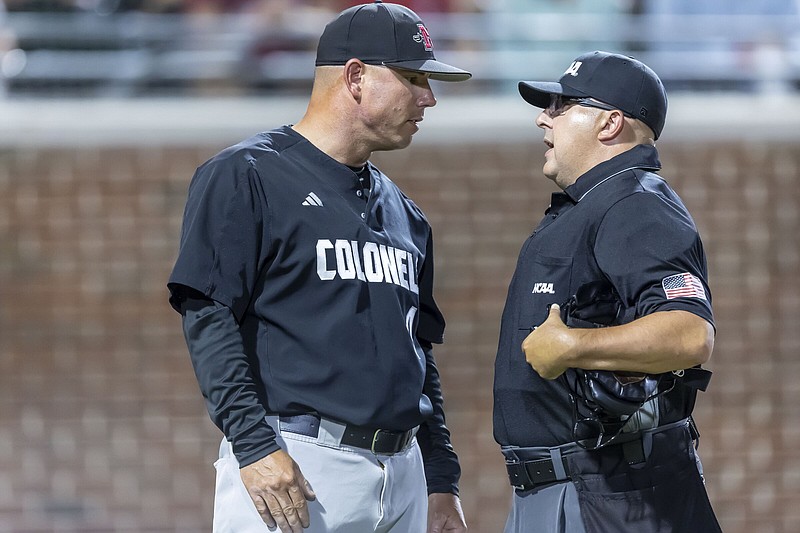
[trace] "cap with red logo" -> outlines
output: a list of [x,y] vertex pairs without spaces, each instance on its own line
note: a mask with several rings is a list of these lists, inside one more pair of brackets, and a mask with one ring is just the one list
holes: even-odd
[[430,78],[443,81],[463,81],[471,78],[471,73],[436,60],[433,51],[433,42],[429,33],[419,16],[407,7],[396,4],[375,1],[374,3],[358,5],[345,10],[327,25],[319,41],[316,60],[316,66],[342,65],[354,57],[365,63],[381,65],[429,74]]

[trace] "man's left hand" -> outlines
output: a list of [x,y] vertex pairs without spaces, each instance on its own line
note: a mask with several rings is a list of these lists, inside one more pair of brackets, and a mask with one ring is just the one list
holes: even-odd
[[552,304],[548,316],[544,323],[534,329],[521,344],[527,361],[531,366],[543,379],[556,379],[570,366],[564,363],[566,355],[572,352],[575,347],[574,330],[569,329],[560,318],[560,308],[558,304]]
[[467,528],[461,506],[460,499],[456,495],[448,493],[431,493],[428,498],[428,533],[463,533],[467,531]]

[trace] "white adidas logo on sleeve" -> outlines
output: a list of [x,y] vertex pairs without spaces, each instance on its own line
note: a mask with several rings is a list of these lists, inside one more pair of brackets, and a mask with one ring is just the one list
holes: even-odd
[[307,206],[315,206],[322,207],[323,204],[319,197],[313,192],[309,192],[305,199],[302,203],[302,205]]

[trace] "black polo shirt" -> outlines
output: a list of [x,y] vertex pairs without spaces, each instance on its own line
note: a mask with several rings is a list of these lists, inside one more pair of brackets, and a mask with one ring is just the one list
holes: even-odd
[[[572,407],[563,380],[544,380],[528,365],[520,344],[534,327],[545,321],[550,303],[562,304],[584,283],[605,279],[613,284],[627,308],[635,309],[636,318],[659,311],[682,310],[696,314],[713,324],[706,260],[701,240],[693,220],[681,200],[663,179],[652,172],[661,168],[655,147],[640,145],[591,169],[563,192],[555,193],[542,221],[523,245],[510,286],[502,319],[499,346],[495,366],[494,405],[494,437],[502,445],[529,446],[554,446],[572,441]],[[687,408],[685,394],[675,394],[663,400],[662,423],[678,418]]]
[[418,437],[425,456],[429,488],[438,492],[457,492],[458,466],[444,422],[440,384],[430,345],[443,341],[445,322],[433,298],[433,246],[431,229],[424,214],[387,176],[369,162],[364,169],[351,169],[326,155],[288,125],[255,136],[221,152],[198,169],[190,185],[183,223],[180,252],[169,280],[172,304],[177,308],[188,289],[229,307],[239,324],[245,360],[233,353],[219,353],[217,358],[228,357],[226,364],[195,368],[203,393],[225,390],[209,403],[211,416],[233,444],[234,452],[243,464],[263,456],[274,444],[274,434],[263,418],[264,413],[287,415],[313,412],[345,423],[392,430],[406,430],[421,425]]

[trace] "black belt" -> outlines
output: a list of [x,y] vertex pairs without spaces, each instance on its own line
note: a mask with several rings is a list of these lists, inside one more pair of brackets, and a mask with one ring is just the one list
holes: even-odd
[[[397,453],[404,450],[414,435],[414,430],[397,431],[369,428],[336,422],[325,418],[326,424],[332,424],[344,429],[339,445],[340,444],[369,450],[374,453],[387,455]],[[312,437],[318,437],[321,420],[319,416],[308,414],[290,416],[279,416],[280,430]]]
[[[530,490],[537,486],[558,481],[564,481],[572,478],[566,456],[572,453],[591,453],[579,447],[574,442],[560,447],[559,453],[555,455],[557,461],[559,457],[563,468],[558,468],[551,457],[528,459],[524,455],[530,456],[528,448],[517,448],[509,451],[506,455],[506,467],[510,484],[519,490]],[[613,443],[614,448],[618,446],[627,454],[625,447],[631,444],[638,444],[645,434],[653,434],[688,426],[693,427],[692,419],[683,419],[675,422],[633,433],[623,433],[618,440]],[[544,453],[546,449],[539,448],[533,454],[539,456]],[[696,433],[690,433],[692,439],[696,439]],[[559,471],[564,475],[559,478]]]
[[[559,480],[553,460],[549,458],[545,459],[516,462],[507,462],[506,467],[511,485],[520,490],[530,490],[536,486],[554,482]],[[566,478],[561,478],[561,480],[570,479],[569,467],[565,457],[561,457],[561,460]]]

